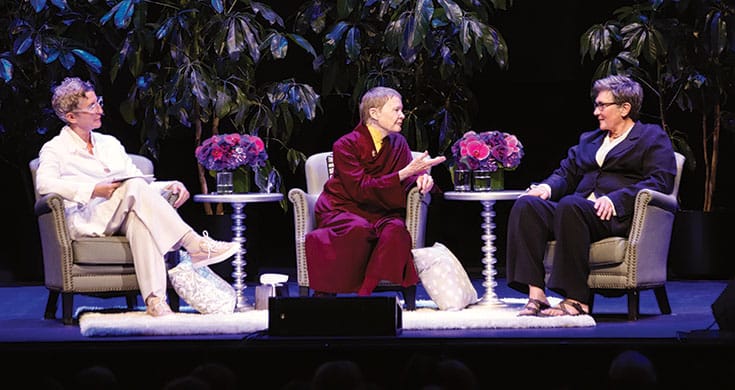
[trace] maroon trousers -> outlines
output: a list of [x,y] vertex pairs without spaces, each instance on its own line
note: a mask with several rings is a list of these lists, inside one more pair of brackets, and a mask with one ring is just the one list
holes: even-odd
[[320,228],[314,230],[306,235],[305,243],[310,287],[316,291],[331,293],[351,293],[356,292],[360,295],[369,295],[382,279],[405,286],[418,284],[418,275],[414,265],[411,250],[411,238],[403,218],[394,216],[381,218],[373,223],[362,217],[348,212],[335,211],[322,214]]

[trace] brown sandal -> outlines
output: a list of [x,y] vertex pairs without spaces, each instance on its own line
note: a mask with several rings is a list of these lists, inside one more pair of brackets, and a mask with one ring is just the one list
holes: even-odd
[[548,309],[550,306],[549,304],[540,300],[532,298],[529,298],[528,301],[524,307],[516,316],[539,316],[541,311]]
[[[587,315],[590,313],[583,309],[580,303],[566,299],[565,299],[559,303],[558,306],[545,309],[541,311],[540,316],[548,317],[561,316],[572,316]],[[552,314],[555,310],[556,314]]]

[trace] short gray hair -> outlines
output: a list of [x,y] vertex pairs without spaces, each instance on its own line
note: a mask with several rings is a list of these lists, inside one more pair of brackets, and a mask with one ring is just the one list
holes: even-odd
[[615,104],[629,103],[631,107],[629,115],[633,120],[638,120],[643,98],[643,90],[639,83],[626,76],[616,75],[611,75],[595,81],[591,90],[591,98],[594,100],[599,93],[603,91],[611,91]]
[[66,114],[73,111],[77,108],[80,99],[84,98],[87,92],[96,90],[91,82],[82,80],[75,77],[70,77],[64,79],[60,84],[53,89],[52,99],[51,103],[55,113],[60,119],[66,123]]
[[392,97],[396,97],[402,100],[402,97],[399,92],[391,88],[378,86],[380,87],[373,87],[364,94],[359,105],[360,117],[362,123],[367,125],[367,121],[370,116],[369,112],[371,108],[382,108]]

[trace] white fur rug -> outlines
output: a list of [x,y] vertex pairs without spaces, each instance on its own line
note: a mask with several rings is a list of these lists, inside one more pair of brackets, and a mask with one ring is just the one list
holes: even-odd
[[[87,336],[196,335],[233,334],[243,334],[266,330],[268,326],[268,311],[258,310],[229,314],[198,314],[189,307],[183,307],[181,312],[168,316],[155,318],[147,315],[143,310],[115,313],[89,312],[87,307],[79,316],[79,324],[82,335]],[[417,301],[417,311],[402,311],[402,330],[459,329],[539,328],[574,327],[591,327],[596,326],[595,320],[589,315],[553,317],[517,317],[517,313],[525,303],[526,299],[515,299],[507,298],[501,300],[506,307],[488,307],[475,305],[459,311],[440,311],[432,301]],[[550,298],[552,305],[558,302]]]

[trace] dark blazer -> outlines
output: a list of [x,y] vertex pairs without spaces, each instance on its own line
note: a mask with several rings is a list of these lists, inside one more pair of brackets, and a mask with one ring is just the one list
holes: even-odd
[[597,162],[595,156],[608,132],[599,129],[581,134],[578,144],[569,149],[567,157],[561,161],[560,166],[542,182],[551,186],[551,200],[557,201],[565,195],[573,194],[585,197],[594,192],[596,197],[606,196],[613,202],[618,220],[626,220],[632,216],[635,198],[639,190],[646,188],[669,194],[673,189],[676,170],[676,164],[672,144],[667,134],[660,126],[636,122],[626,139],[609,151],[601,168]]

